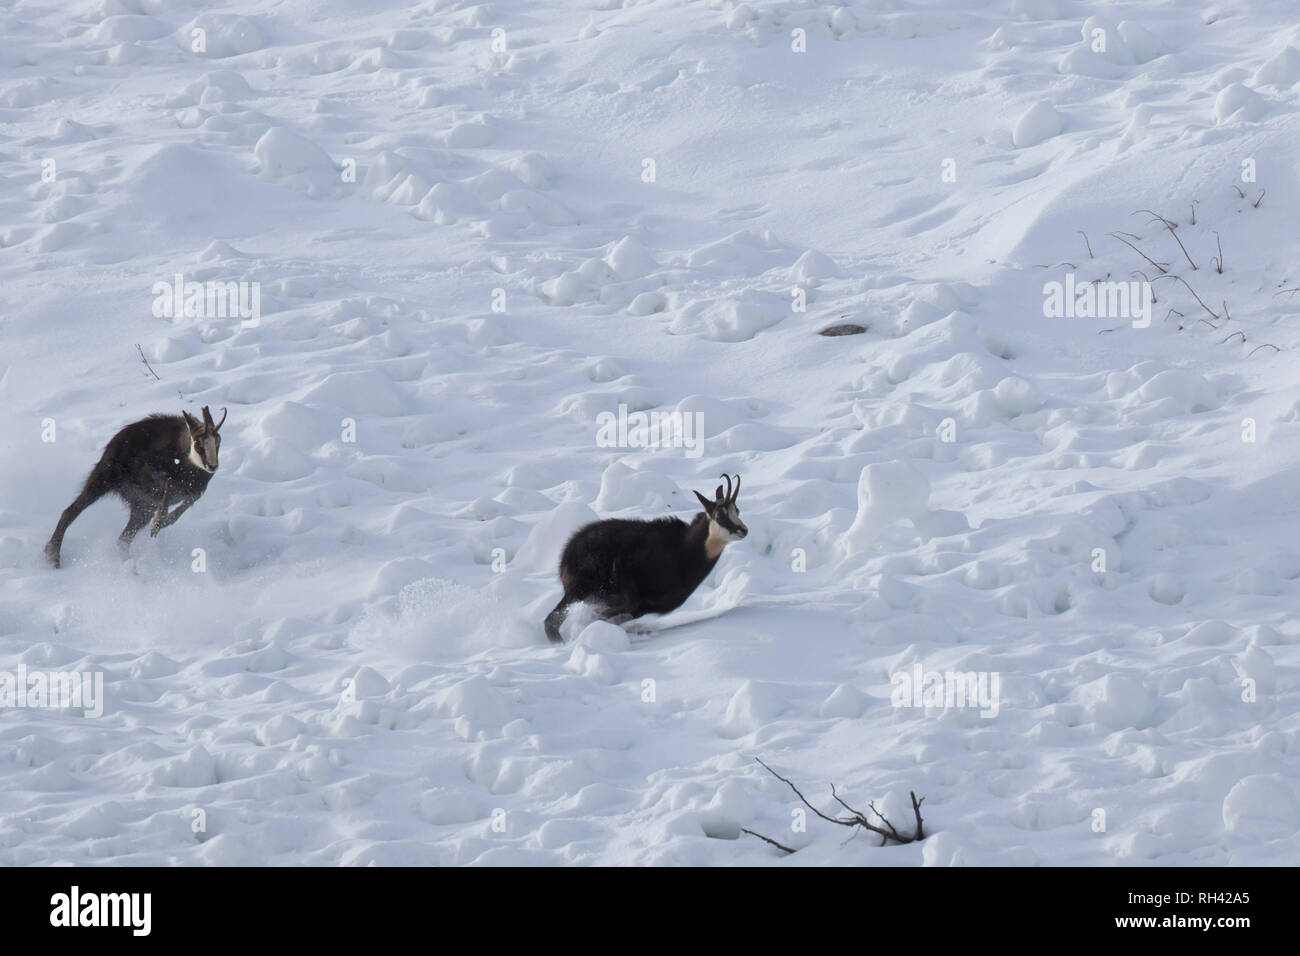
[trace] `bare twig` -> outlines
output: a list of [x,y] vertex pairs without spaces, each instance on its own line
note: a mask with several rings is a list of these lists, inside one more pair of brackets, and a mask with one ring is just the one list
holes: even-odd
[[1175,275],[1171,277],[1181,282],[1189,291],[1200,305],[1216,320],[1221,318],[1221,316],[1208,307],[1190,285],[1183,279],[1179,276]]
[[1080,229],[1079,234],[1083,236],[1089,254],[1089,258],[1091,259],[1095,258],[1087,234]]
[[1254,208],[1258,208],[1261,201],[1265,194],[1266,190],[1262,189],[1260,195],[1257,199],[1252,205]]
[[1195,210],[1195,206],[1198,202],[1197,200],[1193,200],[1190,207],[1191,211],[1191,215],[1190,224],[1194,226],[1196,223]]
[[1148,209],[1140,209],[1131,213],[1130,215],[1135,215],[1143,212],[1147,213],[1168,227],[1175,226],[1177,225],[1160,214]]
[[1173,236],[1183,252],[1185,257],[1195,272],[1198,268],[1191,258],[1178,236],[1173,226],[1167,226],[1170,233]]
[[1179,245],[1185,257],[1195,272],[1199,269],[1191,259],[1189,254],[1176,233],[1177,224],[1157,213],[1148,209],[1140,209],[1130,215],[1135,215],[1140,212],[1148,213],[1163,224]]
[[754,831],[745,828],[741,828],[741,832],[754,836],[774,846],[788,854],[793,854],[795,850],[779,842]]
[[1280,349],[1276,346],[1269,343],[1265,343],[1258,346],[1248,354],[1248,357],[1252,357],[1256,352],[1263,348],[1273,348],[1276,352],[1280,352]]
[[787,784],[801,801],[818,816],[827,821],[841,825],[848,826],[855,825],[855,821],[846,821],[826,815],[811,804],[807,800],[794,784],[788,779],[775,772],[759,758],[755,758],[756,761],[778,779]]
[[1166,269],[1139,249],[1134,244],[1123,238],[1117,232],[1112,232],[1107,234],[1117,239],[1130,247],[1155,267],[1162,273],[1167,273]]
[[136,347],[142,362],[148,371],[156,380],[161,381],[161,380],[148,361],[143,352],[141,345],[137,343],[135,347]]
[[914,792],[910,792],[916,827],[914,835],[909,837],[899,832],[890,821],[877,811],[872,802],[868,807],[884,826],[874,824],[861,812],[852,807],[839,797],[832,783],[831,790],[833,798],[853,815],[846,819],[827,815],[811,804],[791,781],[777,773],[760,759],[754,758],[761,766],[778,779],[787,784],[805,806],[812,810],[818,817],[829,822],[848,827],[862,827],[882,837],[882,847],[891,841],[901,844],[911,843],[924,839],[923,820],[920,813],[920,805],[925,798],[918,800]]
[[1145,283],[1151,290],[1152,304],[1156,304],[1158,300],[1152,280],[1147,277],[1146,273],[1140,270],[1135,270],[1130,272],[1130,276],[1137,275],[1141,275]]
[[1216,240],[1216,244],[1218,248],[1218,257],[1212,257],[1211,261],[1215,263],[1216,267],[1216,271],[1221,275],[1223,271],[1223,256],[1220,237],[1218,231],[1215,232]]
[[1246,194],[1234,183],[1232,185],[1234,189],[1238,192],[1240,198],[1244,199]]
[[1232,333],[1218,344],[1223,345],[1232,338],[1239,335],[1243,344],[1246,342],[1246,337],[1244,332],[1239,330],[1239,331]]

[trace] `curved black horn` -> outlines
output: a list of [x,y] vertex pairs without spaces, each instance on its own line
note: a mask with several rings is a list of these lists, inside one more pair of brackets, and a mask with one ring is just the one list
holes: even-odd
[[737,499],[740,488],[741,477],[738,472],[735,476],[735,485],[731,495],[730,500],[734,503]]
[[721,500],[728,501],[731,499],[731,489],[732,487],[731,478],[724,472],[721,477],[726,481],[726,487],[725,494]]
[[219,431],[223,424],[226,419],[228,413],[227,409],[223,407],[223,415],[221,421],[215,425],[214,431]]

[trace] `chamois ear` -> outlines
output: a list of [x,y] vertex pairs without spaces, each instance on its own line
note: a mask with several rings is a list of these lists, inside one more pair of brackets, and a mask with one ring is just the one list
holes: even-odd
[[693,491],[703,507],[706,514],[711,514],[715,503],[711,501],[697,491]]
[[187,411],[182,409],[182,415],[187,425],[192,432],[198,432],[202,430],[202,423]]

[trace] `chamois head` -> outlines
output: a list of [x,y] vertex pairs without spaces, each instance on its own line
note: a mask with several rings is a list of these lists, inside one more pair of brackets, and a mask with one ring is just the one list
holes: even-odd
[[202,422],[183,409],[182,414],[188,427],[191,441],[188,459],[191,464],[209,473],[214,473],[218,467],[218,456],[221,439],[219,433],[227,414],[224,408],[221,422],[215,424],[208,406],[202,408],[203,418]]
[[722,543],[743,539],[748,533],[747,527],[740,519],[736,500],[740,487],[740,476],[736,474],[734,489],[731,478],[725,474],[721,476],[726,482],[726,492],[720,484],[715,491],[715,499],[711,501],[697,491],[695,493],[709,519],[709,537]]

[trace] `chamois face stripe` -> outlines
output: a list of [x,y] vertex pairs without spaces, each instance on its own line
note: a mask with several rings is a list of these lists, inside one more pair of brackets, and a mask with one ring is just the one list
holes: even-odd
[[190,430],[191,446],[187,460],[193,465],[209,473],[213,473],[218,469],[220,437],[215,431],[211,432],[204,431],[197,434]]
[[728,535],[728,540],[737,540],[746,537],[749,530],[740,519],[738,507],[733,500],[719,504],[709,519]]

